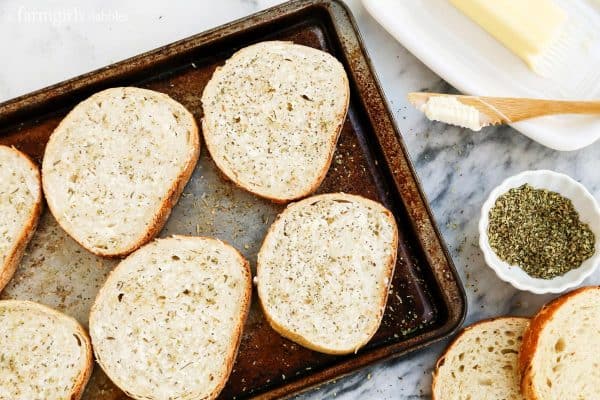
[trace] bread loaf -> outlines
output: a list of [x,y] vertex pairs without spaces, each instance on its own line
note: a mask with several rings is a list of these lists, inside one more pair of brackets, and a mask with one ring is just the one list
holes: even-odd
[[600,399],[600,286],[580,288],[562,296],[546,305],[533,319],[525,334],[520,356],[520,367],[522,375],[522,392],[527,400]]

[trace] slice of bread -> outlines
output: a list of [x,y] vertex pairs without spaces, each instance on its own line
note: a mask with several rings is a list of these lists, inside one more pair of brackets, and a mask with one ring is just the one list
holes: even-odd
[[258,254],[257,265],[257,276],[258,294],[266,317],[273,329],[285,337],[312,350],[332,354],[345,354],[355,352],[367,343],[375,333],[381,322],[395,265],[398,241],[397,227],[392,213],[378,203],[359,196],[338,193],[314,196],[288,206],[277,218],[270,228]]
[[4,288],[13,275],[20,261],[26,247],[36,229],[42,207],[42,196],[40,176],[37,166],[25,155],[16,149],[5,146],[0,146],[0,292]]
[[315,191],[323,180],[330,165],[340,131],[345,120],[349,102],[349,83],[342,64],[329,54],[313,48],[282,41],[266,41],[247,47],[237,52],[221,67],[217,69],[205,88],[202,98],[204,114],[202,126],[207,147],[218,168],[232,181],[248,191],[276,202],[285,202],[306,196]]
[[519,362],[522,375],[522,392],[527,400],[600,399],[600,286],[578,289],[554,300],[544,307],[533,319],[525,334]]
[[479,322],[468,327],[459,334],[439,359],[433,374],[432,395],[433,400],[522,400],[519,384],[518,355],[521,345],[524,332],[529,323],[529,318],[511,317],[503,317]]
[[50,137],[45,152],[42,168],[43,187],[49,208],[62,228],[85,248],[99,256],[125,256],[153,238],[162,228],[192,173],[198,159],[200,146],[197,126],[193,116],[183,106],[164,94],[139,88],[126,87],[105,90],[92,96],[75,107],[63,120]]
[[0,336],[2,343],[0,353],[0,399],[21,400],[43,399],[50,400],[80,399],[91,374],[93,366],[92,349],[87,333],[74,319],[48,307],[34,302],[14,300],[2,300],[0,304]]
[[90,314],[90,332],[97,361],[112,381],[131,397],[138,399],[215,399],[224,386],[232,369],[239,345],[243,327],[249,308],[252,288],[249,264],[234,248],[213,238],[174,236],[166,239],[159,239],[141,248],[122,261],[111,273],[98,294]]

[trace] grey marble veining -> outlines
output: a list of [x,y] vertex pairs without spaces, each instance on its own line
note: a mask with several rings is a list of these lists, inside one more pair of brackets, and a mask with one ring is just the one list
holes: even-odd
[[[477,245],[477,225],[481,206],[490,191],[505,178],[523,170],[547,168],[568,174],[585,185],[597,199],[600,194],[599,162],[600,142],[576,152],[562,153],[548,149],[526,138],[511,128],[487,128],[478,133],[430,122],[406,103],[406,92],[419,90],[450,91],[454,90],[421,63],[382,29],[365,11],[358,0],[348,0],[348,4],[354,13],[371,57],[435,216],[466,288],[469,304],[468,323],[484,318],[503,314],[530,315],[553,296],[540,296],[518,291],[497,278],[485,264]],[[84,6],[76,0],[31,1],[5,0],[0,3],[0,101],[8,99],[176,40],[278,3],[273,0],[142,1],[90,0]],[[351,376],[303,395],[301,399],[426,399],[430,397],[431,370],[445,343],[441,343],[407,357],[366,368]],[[102,11],[119,13],[113,20],[89,21],[89,15]],[[61,22],[59,11],[79,9],[80,19]],[[46,20],[30,18],[34,11],[50,12]],[[583,284],[600,284],[600,273],[596,274]]]

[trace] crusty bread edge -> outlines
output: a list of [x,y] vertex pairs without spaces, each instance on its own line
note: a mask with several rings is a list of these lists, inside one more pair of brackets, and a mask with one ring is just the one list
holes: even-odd
[[[146,90],[165,97],[165,100],[175,103],[183,108],[193,123],[192,127],[193,149],[183,171],[178,176],[169,190],[162,203],[157,210],[145,233],[130,246],[123,251],[115,253],[93,250],[87,247],[67,229],[62,219],[53,209],[51,201],[47,201],[48,207],[63,230],[84,248],[94,254],[98,256],[109,258],[123,258],[130,254],[154,238],[163,228],[173,208],[178,201],[195,168],[200,155],[200,150],[199,129],[195,118],[192,113],[180,103],[164,93],[135,87],[135,89]],[[50,137],[48,142],[52,141],[55,132],[59,130],[67,117],[75,110],[77,106],[67,114],[55,129]],[[121,89],[121,87],[106,89],[93,95],[93,97],[107,91],[115,89]],[[42,170],[42,182],[44,189],[44,193],[47,193],[45,181],[43,178],[43,168]]]
[[[290,331],[285,327],[279,324],[272,318],[263,302],[261,295],[261,291],[257,290],[260,305],[265,316],[272,329],[282,336],[311,350],[327,354],[336,355],[342,355],[355,353],[362,347],[368,343],[377,331],[383,318],[396,263],[399,236],[396,222],[392,212],[383,206],[382,204],[358,195],[347,194],[341,193],[329,193],[312,196],[288,205],[277,217],[270,227],[263,241],[257,257],[257,277],[261,268],[260,260],[260,256],[265,244],[274,231],[274,227],[276,222],[289,211],[297,207],[301,207],[309,203],[329,198],[341,198],[368,204],[382,209],[388,218],[394,230],[393,245],[394,250],[386,266],[387,271],[386,275],[387,279],[387,283],[381,296],[381,302],[378,308],[378,315],[377,322],[371,327],[369,336],[361,343],[351,349],[335,350],[320,346],[307,340],[303,337]],[[260,280],[257,285],[260,289]]]
[[462,331],[451,341],[447,347],[439,357],[436,362],[434,370],[432,374],[432,400],[444,400],[446,399],[436,397],[436,393],[435,388],[436,388],[439,371],[439,368],[443,365],[448,354],[461,339],[467,333],[474,328],[480,325],[501,320],[525,320],[531,323],[531,319],[526,317],[510,316],[502,316],[500,317],[489,318],[482,320],[478,321],[462,329]]
[[[223,377],[208,396],[202,397],[202,400],[213,400],[217,398],[224,387],[232,371],[238,352],[242,337],[243,330],[250,309],[252,290],[252,275],[249,262],[244,258],[238,250],[226,242],[210,237],[203,236],[173,235],[172,238],[195,239],[200,239],[213,241],[232,249],[237,256],[242,266],[244,274],[246,278],[245,292],[242,300],[241,311],[238,317],[238,322],[235,328],[234,335],[234,345],[231,352],[226,357]],[[96,319],[95,316],[98,298],[106,289],[106,283],[110,281],[112,276],[121,264],[119,263],[109,274],[103,285],[98,292],[90,310],[89,321],[90,327]],[[129,396],[134,397],[134,394],[127,392],[119,382],[109,375],[100,358],[96,355],[96,361],[105,373],[113,383]],[[158,238],[157,240],[164,240],[169,238]],[[135,250],[140,251],[141,249]]]
[[83,340],[86,352],[85,367],[78,377],[73,387],[73,390],[69,398],[71,400],[77,400],[81,399],[86,386],[91,376],[93,369],[93,357],[91,340],[87,332],[79,322],[70,316],[43,304],[25,300],[1,300],[0,304],[4,304],[9,306],[13,305],[19,308],[26,307],[24,308],[36,309],[42,312],[50,315],[60,320],[67,321],[74,324],[76,331]]
[[26,248],[36,230],[43,207],[42,204],[43,199],[41,177],[39,169],[35,163],[25,154],[13,147],[3,146],[16,155],[25,159],[36,176],[38,187],[38,197],[31,212],[30,217],[25,225],[22,229],[20,234],[8,255],[4,261],[3,265],[0,265],[0,292],[4,289],[14,274],[24,254]]
[[[330,143],[328,157],[326,162],[311,186],[301,193],[290,197],[274,197],[259,193],[258,191],[248,188],[235,177],[235,175],[227,173],[220,160],[213,156],[213,150],[216,146],[210,141],[210,131],[206,123],[206,117],[203,117],[201,122],[203,135],[208,152],[218,168],[226,178],[242,189],[255,195],[266,199],[278,204],[283,204],[298,200],[310,195],[317,190],[324,180],[331,165],[339,137],[343,129],[349,107],[350,97],[350,90],[348,77],[344,67],[338,59],[332,56],[342,67],[344,71],[345,91],[345,99],[346,103],[343,112],[336,116],[336,120],[339,121],[335,131],[336,132]],[[266,43],[260,42],[257,44],[245,47],[234,54],[226,61],[229,62],[240,56],[243,51],[256,45]],[[222,68],[217,66],[209,82],[212,81]],[[290,41],[268,41],[275,43],[294,43]],[[204,105],[204,92],[201,99]],[[205,87],[208,87],[208,82]]]
[[525,332],[521,349],[519,356],[519,369],[521,376],[521,392],[527,400],[542,400],[537,394],[533,387],[533,361],[542,332],[547,324],[551,321],[555,313],[568,301],[582,293],[592,290],[600,290],[600,286],[589,286],[574,290],[559,297],[546,304],[533,318],[528,328]]
[[221,380],[215,388],[212,393],[208,395],[207,400],[213,400],[217,398],[227,382],[232,371],[239,349],[241,343],[243,330],[250,310],[252,290],[252,274],[249,262],[243,257],[239,251],[229,244],[220,240],[208,237],[203,238],[218,242],[232,249],[241,262],[246,280],[245,293],[242,302],[241,311],[239,316],[237,325],[234,332],[234,346],[232,346],[232,350],[227,356],[225,363],[225,372]]

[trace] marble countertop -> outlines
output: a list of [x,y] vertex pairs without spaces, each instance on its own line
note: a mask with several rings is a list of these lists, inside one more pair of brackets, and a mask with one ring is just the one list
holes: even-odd
[[[466,323],[489,317],[507,314],[530,315],[551,297],[520,292],[498,279],[485,264],[477,244],[477,225],[481,205],[490,191],[506,177],[527,169],[550,169],[565,173],[584,184],[597,199],[600,194],[600,176],[597,171],[600,142],[578,152],[562,153],[548,149],[530,140],[508,127],[485,129],[480,133],[429,122],[406,102],[406,92],[424,90],[440,92],[453,91],[451,87],[427,68],[383,30],[366,12],[358,0],[346,0],[355,16],[371,57],[435,216],[467,291],[469,310]],[[84,2],[76,0],[33,0],[26,2],[18,0],[3,0],[0,5],[0,102],[160,46],[279,3],[275,0],[164,1],[152,0],[92,0]],[[302,399],[426,399],[430,398],[431,370],[445,342],[402,358],[366,368],[353,375],[304,395]],[[600,272],[584,283],[600,284]]]

